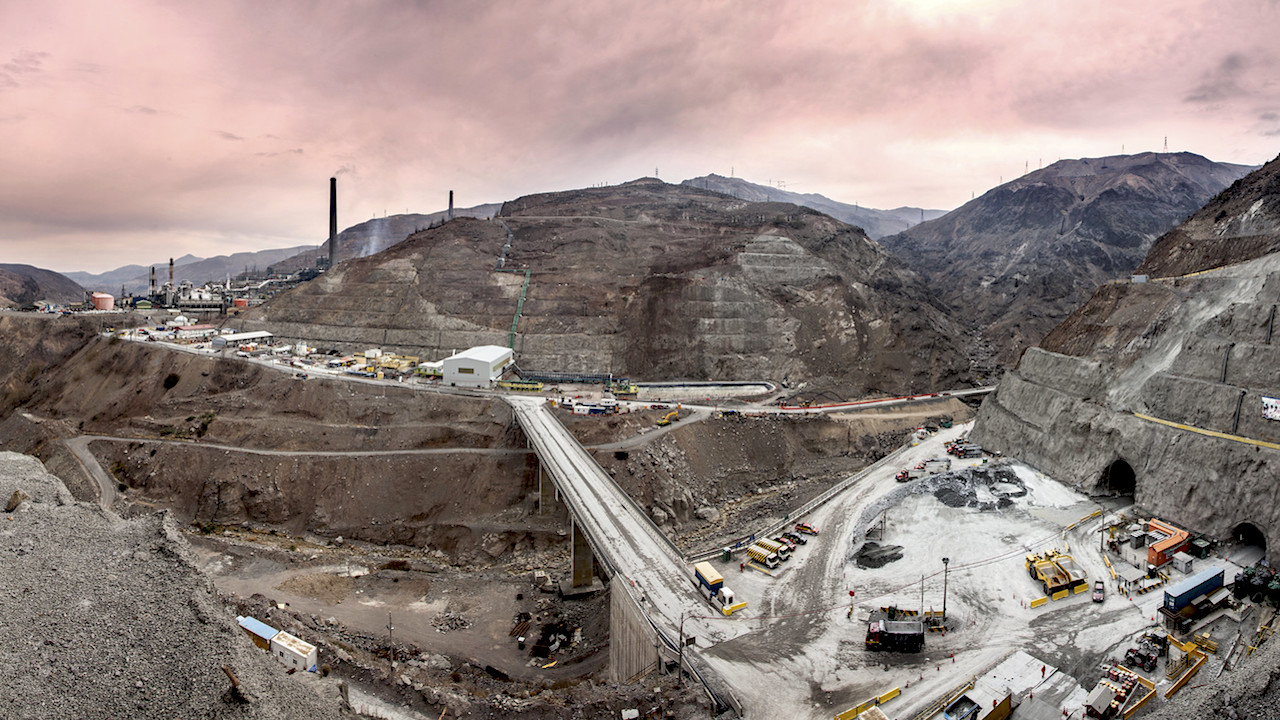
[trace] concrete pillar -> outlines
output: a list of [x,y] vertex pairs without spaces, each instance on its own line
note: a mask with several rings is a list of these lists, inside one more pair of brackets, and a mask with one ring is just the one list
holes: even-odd
[[579,528],[575,521],[572,525],[572,586],[576,588],[589,587],[593,584],[594,576],[594,560],[592,551],[585,534]]
[[549,514],[556,505],[556,491],[554,483],[548,472],[544,473],[541,462],[538,462],[538,486],[539,490],[538,501],[539,514]]

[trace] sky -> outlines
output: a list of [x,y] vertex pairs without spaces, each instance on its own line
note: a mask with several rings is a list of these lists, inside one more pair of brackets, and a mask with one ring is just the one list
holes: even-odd
[[191,254],[199,256],[322,243],[328,235],[328,178],[338,177],[339,229],[386,214],[443,210],[452,189],[459,207],[652,176],[672,183],[714,172],[870,207],[954,208],[1002,182],[1060,159],[1164,150],[1196,152],[1213,160],[1257,165],[1280,153],[1280,0],[862,0],[611,1],[555,0],[460,1],[0,0],[0,184],[0,262],[95,272]]

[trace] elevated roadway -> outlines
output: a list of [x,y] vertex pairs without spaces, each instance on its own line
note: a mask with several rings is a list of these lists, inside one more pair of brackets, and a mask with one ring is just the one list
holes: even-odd
[[713,625],[695,617],[708,615],[712,610],[695,591],[691,575],[679,550],[651,521],[641,508],[625,493],[551,413],[545,399],[526,397],[506,397],[546,472],[550,474],[574,521],[575,533],[582,530],[595,556],[615,582],[622,582],[632,589],[651,620],[671,637],[676,635],[684,618],[684,632],[712,642],[721,642],[746,632],[745,622],[718,622]]

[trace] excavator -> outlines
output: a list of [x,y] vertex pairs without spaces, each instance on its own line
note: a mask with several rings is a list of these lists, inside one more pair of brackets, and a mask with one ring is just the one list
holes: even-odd
[[679,410],[672,410],[655,423],[659,426],[666,426],[679,419]]

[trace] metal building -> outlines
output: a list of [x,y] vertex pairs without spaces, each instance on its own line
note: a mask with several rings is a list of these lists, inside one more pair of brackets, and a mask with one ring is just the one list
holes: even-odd
[[514,363],[513,350],[504,347],[488,345],[475,347],[455,354],[443,360],[443,383],[451,385],[474,387],[488,387],[502,376],[505,370]]

